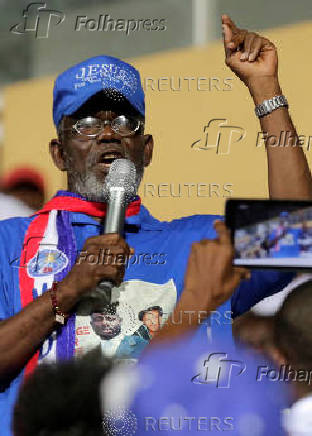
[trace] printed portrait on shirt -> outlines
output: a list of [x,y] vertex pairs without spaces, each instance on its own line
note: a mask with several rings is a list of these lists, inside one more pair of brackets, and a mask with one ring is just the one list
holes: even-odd
[[102,309],[92,313],[91,316],[90,324],[94,333],[99,336],[103,340],[110,340],[117,336],[121,333],[121,327],[122,319],[120,315],[116,311],[116,306],[120,303],[116,302],[106,306]]
[[159,331],[162,325],[163,311],[162,307],[158,306],[152,306],[140,311],[138,315],[138,319],[143,323],[139,328],[134,334],[139,334],[147,340],[149,340],[153,338],[155,334]]
[[145,347],[164,324],[175,306],[177,298],[177,291],[172,279],[164,284],[151,283],[138,280],[132,280],[122,283],[120,287],[112,289],[112,303],[103,308],[94,310],[91,314],[87,315],[77,313],[76,322],[76,354],[83,354],[93,348],[100,346],[104,355],[119,358],[138,358]]

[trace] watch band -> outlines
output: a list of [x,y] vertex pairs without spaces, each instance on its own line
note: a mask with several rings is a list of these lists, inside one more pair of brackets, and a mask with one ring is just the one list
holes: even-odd
[[257,105],[256,104],[255,110],[256,116],[260,118],[264,116],[269,114],[275,110],[281,107],[288,107],[288,102],[285,96],[283,95],[279,95],[267,100],[264,100],[261,104]]
[[51,301],[52,303],[52,308],[55,318],[55,322],[61,325],[65,325],[65,322],[69,315],[63,313],[58,306],[56,291],[57,291],[58,282],[53,282],[52,287],[50,290]]

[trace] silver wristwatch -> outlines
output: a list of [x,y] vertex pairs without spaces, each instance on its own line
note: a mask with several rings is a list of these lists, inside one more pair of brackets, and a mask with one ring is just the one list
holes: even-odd
[[280,96],[275,96],[269,100],[265,100],[260,104],[255,106],[255,112],[257,116],[259,118],[269,114],[278,108],[286,106],[288,106],[288,102],[285,96],[283,95],[278,95]]

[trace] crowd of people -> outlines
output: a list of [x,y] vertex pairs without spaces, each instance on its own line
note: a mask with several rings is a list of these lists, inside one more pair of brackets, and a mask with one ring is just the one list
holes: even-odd
[[[24,186],[16,187],[10,178],[3,185],[3,191],[24,201],[30,198],[32,213],[0,221],[0,436],[126,436],[175,432],[190,434],[201,431],[217,434],[224,430],[234,435],[286,435],[295,436],[312,434],[311,350],[312,340],[312,280],[302,283],[291,291],[275,315],[260,317],[249,312],[254,305],[265,298],[281,291],[295,278],[296,273],[276,270],[251,270],[233,265],[234,249],[229,231],[218,215],[195,215],[167,222],[153,218],[136,195],[127,206],[123,235],[102,233],[107,210],[107,199],[102,187],[114,159],[130,159],[136,168],[136,190],[153,157],[153,136],[145,132],[145,102],[139,72],[131,65],[117,58],[101,55],[76,64],[56,77],[53,94],[53,117],[57,134],[48,147],[56,169],[67,172],[68,186],[43,205],[43,189],[26,195],[30,179],[23,179]],[[288,104],[279,86],[277,52],[272,42],[257,34],[237,27],[230,17],[223,15],[222,20],[226,64],[247,87],[255,104],[262,131],[275,138],[280,131],[289,131],[295,142],[297,135],[288,111]],[[302,147],[277,148],[267,146],[269,198],[312,200],[312,178]],[[283,250],[285,240],[295,233],[299,253],[309,252],[310,216],[300,223],[282,215],[271,227],[255,228],[255,239],[261,230],[259,256]],[[145,262],[126,266],[116,258],[128,258],[136,252],[149,254],[156,251],[164,254],[165,262],[152,265]],[[94,297],[99,281],[104,280],[114,283],[108,302]],[[91,262],[104,248],[111,254],[111,262]]]
[[294,222],[289,221],[287,213],[284,215],[272,220],[251,226],[247,229],[239,230],[236,235],[235,244],[237,258],[255,259],[276,258],[287,258],[292,259],[302,257],[312,257],[312,221],[300,218]]
[[[41,365],[23,386],[14,411],[14,435],[35,436],[43,434],[48,436],[113,435],[140,435],[157,432],[164,434],[176,431],[186,435],[205,430],[213,434],[223,431],[229,431],[237,435],[253,434],[266,435],[307,435],[311,434],[312,382],[311,360],[312,330],[311,319],[312,281],[310,280],[295,289],[285,300],[281,308],[274,316],[262,317],[248,313],[235,320],[233,326],[236,348],[225,336],[213,345],[205,343],[197,337],[183,336],[177,340],[164,343],[144,355],[136,367],[124,368],[94,351],[79,359],[55,365]],[[230,363],[239,366],[239,370],[232,370]],[[215,355],[220,359],[214,362],[210,357]],[[217,370],[222,374],[221,379],[216,376]],[[220,368],[224,364],[224,373]]]
[[41,208],[44,203],[45,195],[45,184],[44,179],[39,170],[28,167],[17,167],[5,173],[0,179],[0,219],[2,220],[18,216],[29,216],[37,210]]

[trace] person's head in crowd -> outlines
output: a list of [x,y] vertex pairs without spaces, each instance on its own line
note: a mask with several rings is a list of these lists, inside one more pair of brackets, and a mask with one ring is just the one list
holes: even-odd
[[90,323],[93,330],[96,335],[100,336],[102,340],[109,340],[119,335],[121,331],[121,327],[122,319],[117,312],[118,303],[111,303],[100,310],[96,311],[91,314],[91,319]]
[[305,220],[303,220],[302,223],[302,231],[304,232],[308,232],[309,230],[309,226],[307,221]]
[[273,332],[274,320],[274,316],[264,316],[256,315],[251,311],[235,319],[233,323],[233,333],[235,340],[270,358],[274,352],[274,337]]
[[202,433],[213,435],[227,434],[240,435],[275,435],[286,435],[281,426],[280,414],[282,409],[288,405],[287,387],[282,384],[269,382],[268,377],[260,382],[256,380],[258,365],[258,357],[240,347],[234,347],[226,336],[209,343],[196,335],[192,337],[184,337],[179,340],[160,343],[143,355],[136,370],[138,383],[134,398],[130,396],[130,401],[126,406],[136,418],[137,429],[136,436],[179,434],[184,435],[196,435]]
[[136,170],[136,184],[138,188],[144,173],[144,168],[149,165],[152,157],[153,139],[151,135],[144,133],[145,110],[144,95],[138,71],[132,66],[118,59],[108,56],[97,56],[74,66],[59,76],[55,82],[53,110],[54,121],[58,134],[58,138],[51,141],[50,150],[54,163],[59,170],[67,172],[68,190],[82,195],[92,200],[103,201],[103,182],[107,174],[112,161],[117,158],[127,158],[135,164]]
[[45,185],[43,177],[37,170],[27,167],[23,168],[21,167],[10,171],[2,177],[1,186],[2,191],[6,194],[14,197],[21,201],[34,211],[41,209],[45,199]]
[[[227,337],[220,343],[212,345],[203,342],[199,336],[159,344],[143,357],[138,367],[112,366],[113,362],[110,358],[102,360],[98,351],[93,351],[81,359],[55,364],[41,364],[22,386],[15,408],[13,426],[14,436],[112,436],[129,434],[139,436],[149,434],[166,434],[170,431],[190,435],[205,431],[212,435],[217,435],[223,431],[239,435],[249,434],[284,436],[280,420],[280,411],[288,402],[287,392],[284,385],[270,382],[267,378],[260,383],[256,381],[257,361],[249,353],[234,348]],[[207,369],[211,364],[216,370],[229,362],[235,362],[234,369],[230,379],[227,378],[228,372],[222,372],[220,378],[211,378],[207,380]]]
[[287,296],[281,308],[275,316],[274,325],[274,339],[276,348],[275,359],[280,365],[290,365],[293,370],[290,377],[295,388],[296,397],[301,397],[312,392],[312,281],[308,281],[300,285]]
[[289,214],[287,211],[283,211],[285,212],[281,212],[279,218],[279,225],[282,227],[286,227],[288,226]]
[[312,281],[308,281],[301,284],[290,293],[289,293],[280,309],[275,316],[274,325],[274,338],[275,346],[274,359],[276,363],[283,380],[290,382],[293,389],[293,402],[290,408],[285,409],[283,416],[284,426],[290,436],[307,436],[311,434],[312,422]]
[[111,367],[111,360],[101,358],[100,353],[93,351],[84,357],[76,360],[55,364],[41,364],[32,375],[28,377],[22,386],[15,407],[13,425],[14,436],[103,436],[107,434],[103,425],[103,418],[99,405],[101,401],[100,394],[100,384],[110,371]]
[[163,315],[163,311],[161,307],[159,306],[153,306],[139,312],[138,318],[145,326],[148,329],[150,336],[154,336],[155,333],[160,330],[162,317]]

